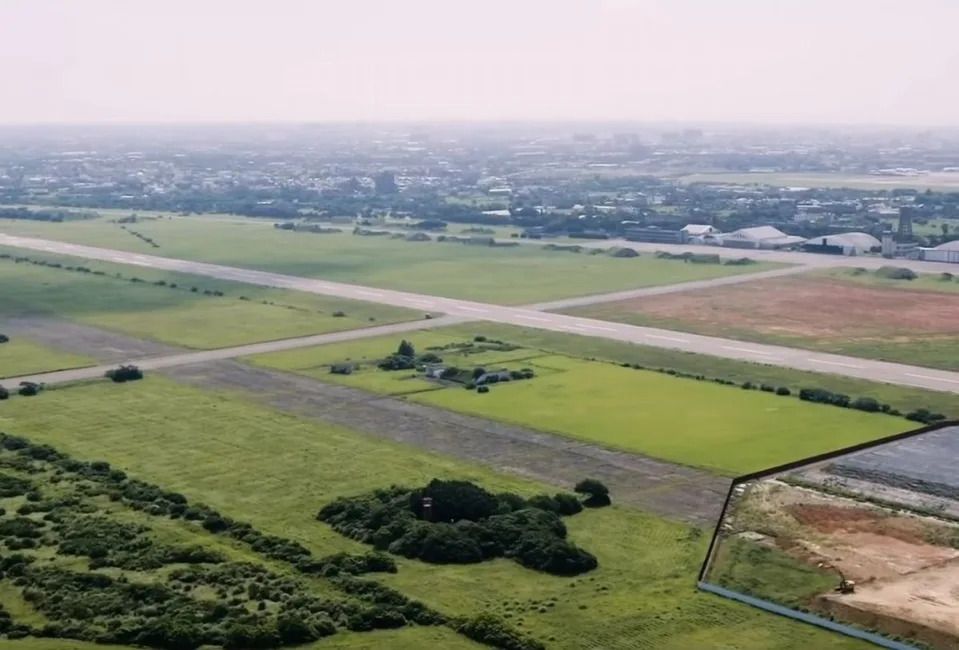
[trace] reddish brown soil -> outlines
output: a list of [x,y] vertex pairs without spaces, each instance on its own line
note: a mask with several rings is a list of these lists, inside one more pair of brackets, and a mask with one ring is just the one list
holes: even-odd
[[936,292],[876,287],[826,278],[789,277],[750,282],[707,290],[668,294],[608,304],[601,307],[608,317],[615,312],[634,313],[661,319],[678,319],[699,330],[717,332],[726,329],[751,330],[762,334],[822,338],[858,338],[881,337],[885,340],[909,340],[918,335],[959,335],[959,293]]
[[864,508],[845,507],[815,504],[794,504],[786,507],[787,511],[799,522],[821,533],[850,532],[873,533],[912,543],[922,543],[922,526],[918,521],[904,517],[885,516],[881,513]]

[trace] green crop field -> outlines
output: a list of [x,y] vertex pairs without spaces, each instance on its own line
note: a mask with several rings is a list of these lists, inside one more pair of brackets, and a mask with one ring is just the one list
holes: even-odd
[[[538,375],[533,379],[495,385],[487,395],[418,378],[416,371],[383,371],[369,364],[348,375],[329,374],[331,363],[373,361],[395,351],[400,337],[384,337],[253,357],[252,363],[298,372],[456,411],[516,424],[730,474],[743,474],[915,427],[902,418],[837,409],[780,396],[593,361],[523,348],[509,351],[435,350],[447,363],[457,367],[518,370],[529,367]],[[406,336],[419,353],[470,340],[436,332],[419,332]]]
[[[78,355],[55,351],[19,338],[12,338],[9,342],[0,344],[0,378],[21,376],[41,372],[94,365],[94,360]],[[2,333],[2,325],[0,325],[0,333]]]
[[637,258],[615,258],[605,255],[548,251],[536,246],[494,247],[452,243],[396,241],[387,237],[355,236],[351,234],[317,234],[279,230],[255,221],[241,222],[183,218],[154,220],[130,225],[160,245],[157,250],[102,219],[83,222],[47,223],[5,220],[0,225],[0,232],[33,236],[144,253],[266,270],[295,275],[452,297],[507,304],[517,304],[755,272],[777,267],[770,263],[736,266],[691,264],[644,255]]
[[[57,447],[79,459],[107,461],[119,469],[227,513],[242,513],[242,518],[262,531],[298,541],[317,554],[364,550],[364,546],[341,537],[313,518],[318,508],[338,495],[349,495],[395,483],[417,485],[434,476],[471,479],[493,490],[509,489],[527,495],[544,491],[545,486],[505,477],[480,468],[279,413],[227,394],[205,393],[153,377],[133,384],[96,383],[49,391],[36,398],[16,398],[0,406],[0,429]],[[859,648],[861,644],[695,591],[695,576],[708,543],[708,533],[615,506],[568,517],[569,538],[598,556],[600,568],[575,578],[561,578],[533,572],[505,559],[467,566],[428,565],[400,559],[398,574],[377,579],[448,614],[499,613],[514,626],[545,642],[549,648],[678,649],[734,646],[741,649]],[[321,643],[315,647],[420,647],[435,640],[421,635],[429,632],[404,630],[385,636],[381,646],[363,645],[368,639],[343,637],[344,646]],[[25,642],[22,648],[32,650],[45,646]]]
[[[2,252],[69,266],[79,264],[103,274],[97,275],[0,259],[0,316],[47,315],[68,319],[148,339],[199,349],[223,347],[253,342],[365,327],[421,317],[419,313],[394,307],[188,275],[14,250],[6,247]],[[39,368],[63,368],[63,362],[53,359],[50,364],[36,363]],[[204,294],[219,291],[223,296]]]

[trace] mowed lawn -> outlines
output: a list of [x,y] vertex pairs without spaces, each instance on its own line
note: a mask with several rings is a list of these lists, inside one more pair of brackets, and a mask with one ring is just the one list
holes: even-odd
[[[389,306],[187,275],[107,263],[90,262],[38,253],[25,253],[32,259],[43,259],[67,265],[80,264],[106,274],[96,275],[0,259],[0,332],[3,317],[47,315],[72,320],[139,337],[197,349],[225,347],[259,341],[293,337],[366,327],[423,317],[421,313]],[[204,295],[215,291],[223,292],[224,296]],[[131,282],[134,277],[142,281]]]
[[[529,495],[557,488],[505,477],[489,470],[286,415],[227,394],[203,392],[152,376],[141,382],[119,385],[100,383],[50,391],[36,398],[15,398],[0,406],[0,429],[53,445],[79,458],[105,460],[119,468],[242,519],[267,532],[298,540],[319,554],[363,548],[314,520],[317,509],[334,497],[394,484],[416,485],[435,477],[476,480],[492,490],[512,490]],[[504,560],[474,565],[436,567],[402,559],[398,574],[379,579],[452,615],[495,611],[555,649],[642,649],[735,648],[747,650],[864,648],[853,641],[695,591],[695,576],[708,544],[709,533],[616,506],[567,518],[571,539],[597,555],[601,567],[576,579],[541,575]],[[401,630],[379,645],[362,645],[364,637],[341,647],[413,648],[446,641],[422,636],[410,642],[402,636],[427,633]]]
[[959,371],[959,282],[941,274],[925,274],[913,281],[885,279],[865,270],[842,269],[781,278],[761,280],[745,284],[599,304],[570,310],[573,314],[605,320],[818,350],[827,352]]
[[[28,341],[18,337],[13,337],[9,342],[0,344],[0,378],[21,376],[34,373],[94,365],[94,360],[84,356],[52,350],[48,348]],[[0,323],[0,333],[3,333],[2,321]]]
[[[534,369],[537,378],[494,385],[486,395],[458,387],[440,388],[437,383],[418,378],[413,371],[383,371],[370,364],[349,375],[330,375],[329,364],[346,361],[375,360],[395,351],[400,337],[384,337],[252,357],[253,364],[288,370],[452,410],[542,430],[732,475],[747,473],[916,427],[905,419],[808,403],[798,399],[689,379],[529,349],[464,356],[438,350],[446,363],[459,367]],[[406,336],[421,354],[432,347],[471,339],[444,334],[417,332]]]
[[147,221],[129,226],[160,243],[158,250],[103,220],[54,224],[8,220],[0,221],[0,231],[177,258],[181,258],[421,293],[504,304],[517,304],[756,272],[779,266],[771,263],[759,263],[747,266],[688,264],[682,261],[657,259],[648,253],[636,258],[615,258],[605,255],[548,251],[535,244],[510,247],[477,246],[452,243],[398,241],[387,237],[354,236],[348,232],[324,235],[275,229],[261,221],[206,220],[181,218]]

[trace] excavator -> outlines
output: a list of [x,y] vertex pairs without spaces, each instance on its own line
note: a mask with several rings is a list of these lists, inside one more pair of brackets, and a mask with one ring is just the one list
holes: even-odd
[[832,569],[838,574],[840,581],[837,587],[835,587],[834,591],[840,594],[851,594],[855,592],[855,582],[846,579],[842,571],[834,565],[823,562],[818,563],[818,568],[828,569]]

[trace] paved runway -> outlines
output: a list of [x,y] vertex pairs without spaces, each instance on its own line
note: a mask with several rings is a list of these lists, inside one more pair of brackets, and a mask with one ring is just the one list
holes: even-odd
[[[405,331],[470,320],[483,320],[609,339],[709,355],[954,393],[959,393],[959,373],[809,351],[609,322],[541,311],[545,309],[573,306],[569,300],[523,307],[511,307],[319,280],[190,261],[0,234],[0,244],[54,253],[187,273],[243,282],[381,303],[421,310],[425,313],[442,313],[455,318],[426,320],[368,329],[166,357],[163,367],[252,354],[274,350],[375,335],[377,330]],[[652,288],[580,299],[579,305],[592,298],[598,302],[613,294],[618,299],[646,291],[664,292],[665,288]],[[769,272],[736,277],[740,282],[767,276]],[[145,368],[158,367],[159,359],[139,361]],[[729,284],[733,278],[721,278],[707,283]],[[45,381],[66,381],[70,378],[52,378]],[[685,283],[701,289],[704,283]],[[799,272],[793,268],[776,273]]]

